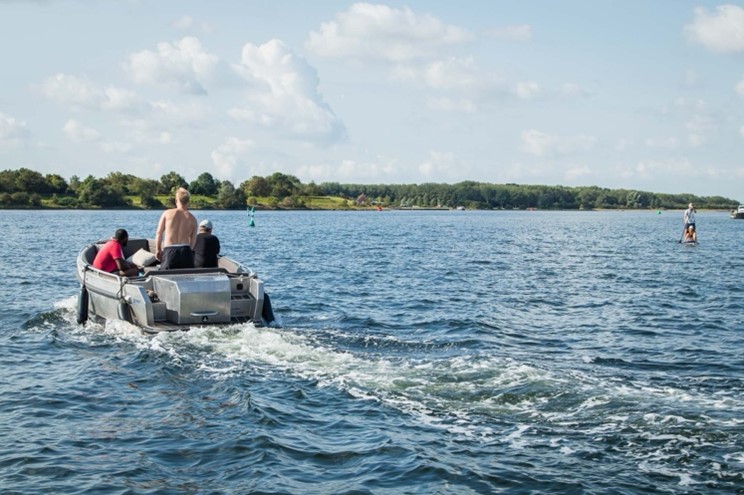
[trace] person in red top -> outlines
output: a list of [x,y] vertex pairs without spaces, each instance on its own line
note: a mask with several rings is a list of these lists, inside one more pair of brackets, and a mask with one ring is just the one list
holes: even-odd
[[115,233],[114,237],[107,242],[98,252],[93,262],[93,267],[107,272],[114,273],[121,276],[132,277],[138,276],[139,269],[136,265],[125,260],[123,256],[122,246],[126,246],[128,239],[128,232],[124,229],[118,229]]

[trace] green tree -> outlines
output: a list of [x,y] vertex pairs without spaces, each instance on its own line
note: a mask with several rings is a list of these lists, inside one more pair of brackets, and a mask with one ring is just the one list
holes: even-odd
[[174,171],[172,171],[162,176],[161,177],[160,182],[161,186],[159,192],[162,194],[170,194],[174,193],[177,188],[182,187],[188,187],[188,184],[183,176]]
[[189,191],[193,194],[199,194],[209,196],[217,195],[220,184],[220,182],[213,177],[210,173],[206,172],[201,174],[193,181],[189,185]]
[[68,183],[68,187],[70,191],[74,194],[77,194],[78,189],[80,185],[80,180],[78,176],[76,175],[72,175]]
[[0,174],[0,192],[11,193],[15,191],[16,189],[15,183],[16,171],[10,170],[3,170]]
[[68,189],[68,184],[65,179],[61,176],[57,174],[48,174],[45,176],[45,180],[48,184],[49,192],[63,194],[67,193]]
[[104,180],[98,179],[92,176],[88,176],[81,184],[78,190],[78,198],[81,203],[96,207],[119,207],[130,206],[131,202],[126,199],[121,189],[112,186],[108,184]]
[[162,184],[159,181],[151,179],[135,178],[129,188],[131,194],[142,196],[153,196],[157,194]]
[[18,191],[11,194],[11,200],[10,204],[17,206],[28,206],[30,203],[30,197],[28,193],[23,191]]
[[282,200],[286,196],[296,195],[299,191],[302,183],[295,177],[291,175],[287,175],[277,172],[276,172],[267,179],[271,185],[271,194]]
[[220,185],[217,197],[217,204],[221,207],[227,209],[240,209],[246,207],[246,200],[245,193],[240,189],[236,189],[230,181],[224,180]]
[[248,196],[252,196],[265,197],[271,195],[271,185],[266,178],[258,176],[252,176],[249,180],[243,181],[240,185],[240,189]]
[[322,196],[322,191],[321,187],[317,185],[313,180],[310,183],[302,187],[302,194],[306,196]]
[[49,192],[49,186],[43,175],[39,172],[24,168],[20,168],[17,173],[15,180],[15,187],[17,191],[29,193],[45,193]]

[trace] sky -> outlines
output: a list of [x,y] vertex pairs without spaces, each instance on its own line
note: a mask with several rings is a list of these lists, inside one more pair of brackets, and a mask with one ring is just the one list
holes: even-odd
[[292,174],[302,181],[389,184],[478,182],[608,187],[744,199],[744,4],[678,0],[621,0],[424,1],[361,3],[335,1],[53,0],[0,0],[0,169],[29,168],[43,173],[103,177],[114,170],[154,179],[174,170],[190,182],[203,172],[237,184],[255,175]]

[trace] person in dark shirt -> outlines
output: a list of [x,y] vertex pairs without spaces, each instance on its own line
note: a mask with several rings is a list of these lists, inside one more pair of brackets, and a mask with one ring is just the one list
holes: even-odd
[[218,238],[212,234],[213,225],[210,220],[205,219],[200,222],[195,244],[194,249],[194,264],[196,268],[204,268],[217,267],[218,263],[217,256],[220,251],[220,243]]

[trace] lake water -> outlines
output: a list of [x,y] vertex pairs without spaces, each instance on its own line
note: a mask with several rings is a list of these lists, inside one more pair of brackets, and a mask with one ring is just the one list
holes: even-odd
[[177,494],[465,494],[524,493],[629,494],[744,493],[744,221],[731,220],[723,211],[698,213],[699,246],[681,245],[682,212],[493,212],[419,211],[347,212],[256,212],[254,229],[246,212],[195,212],[198,219],[211,218],[225,254],[246,263],[264,279],[282,328],[265,328],[243,325],[147,337],[123,322],[74,324],[78,285],[74,275],[75,255],[89,241],[110,237],[116,227],[128,228],[131,237],[153,237],[159,212],[111,211],[4,211],[0,218],[3,281],[0,288],[0,490],[4,494]]

